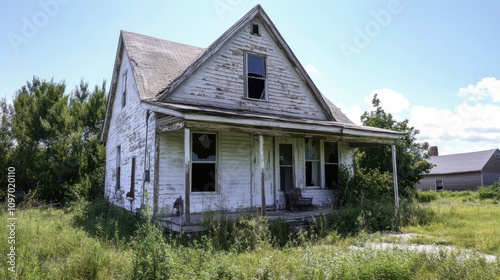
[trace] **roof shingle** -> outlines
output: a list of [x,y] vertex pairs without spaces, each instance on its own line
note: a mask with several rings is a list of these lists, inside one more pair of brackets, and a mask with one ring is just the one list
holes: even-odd
[[156,38],[126,31],[122,31],[122,36],[125,48],[130,59],[138,89],[142,99],[149,99],[154,97],[164,89],[203,53],[205,49],[198,47]]

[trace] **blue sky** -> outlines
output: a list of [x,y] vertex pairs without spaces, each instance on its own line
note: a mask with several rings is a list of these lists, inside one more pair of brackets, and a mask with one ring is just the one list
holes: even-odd
[[379,94],[383,107],[401,120],[406,119],[421,132],[417,140],[439,146],[440,154],[446,154],[500,148],[500,2],[492,0],[466,1],[389,0],[371,1],[281,1],[277,0],[139,1],[108,1],[41,0],[37,1],[4,1],[0,14],[0,89],[0,97],[11,101],[16,91],[35,75],[43,79],[65,80],[68,92],[83,78],[92,85],[101,84],[103,80],[110,82],[120,29],[202,47],[206,47],[255,5],[260,3],[321,91],[347,114],[350,119],[358,123],[360,115],[371,108],[371,98],[375,92]]

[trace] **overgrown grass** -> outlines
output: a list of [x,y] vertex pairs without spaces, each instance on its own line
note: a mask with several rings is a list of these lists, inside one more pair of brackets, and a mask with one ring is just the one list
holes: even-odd
[[429,241],[433,240],[442,244],[448,244],[462,248],[471,249],[490,254],[500,255],[500,205],[491,200],[481,200],[478,193],[470,192],[444,192],[439,194],[440,198],[428,203],[426,207],[433,210],[436,214],[434,219],[430,224],[419,226],[410,226],[405,229],[408,231],[429,236]]
[[[9,270],[6,261],[1,262],[0,279],[111,279],[123,279],[130,275],[132,252],[124,246],[117,247],[104,240],[91,237],[86,231],[74,226],[75,214],[59,209],[48,208],[46,209],[29,209],[16,211],[15,244],[9,245],[6,238],[9,234],[9,229],[5,226],[0,226],[0,234],[3,238],[0,246],[4,259],[11,246],[14,245],[16,250],[16,260],[17,278]],[[1,221],[7,221],[6,207],[2,204]]]
[[[480,256],[470,253],[466,259],[463,254],[442,252],[436,255],[402,250],[381,251],[364,247],[365,242],[375,239],[368,233],[377,229],[398,228],[426,236],[420,242],[431,243],[439,240],[446,244],[498,255],[500,212],[499,206],[488,201],[465,202],[457,198],[439,198],[425,206],[406,204],[397,212],[388,204],[368,204],[363,207],[354,209],[346,208],[336,212],[331,217],[312,221],[309,230],[295,230],[282,219],[272,223],[257,215],[243,216],[234,221],[212,217],[211,230],[206,234],[195,236],[169,236],[152,223],[140,222],[132,215],[104,202],[85,203],[64,209],[36,209],[18,210],[16,231],[17,279],[462,279],[497,279],[500,274],[500,261],[488,263]],[[0,279],[14,279],[14,275],[7,270],[7,263],[3,261]],[[343,226],[354,228],[349,234],[343,235],[338,232]],[[7,252],[9,244],[3,241],[0,245],[2,252]],[[8,236],[7,227],[0,227],[0,236]],[[4,205],[0,214],[2,220],[7,221]],[[336,224],[330,221],[335,215],[340,216],[336,221],[344,221]],[[468,242],[475,242],[473,246],[467,246]],[[359,249],[353,249],[351,245],[356,245]],[[355,222],[348,224],[354,218]]]

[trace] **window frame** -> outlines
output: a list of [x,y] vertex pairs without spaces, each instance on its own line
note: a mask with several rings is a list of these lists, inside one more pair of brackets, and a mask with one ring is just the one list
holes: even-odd
[[[444,183],[444,178],[436,178],[435,181],[435,187],[436,191],[444,191],[445,188],[443,187],[445,186]],[[438,189],[438,180],[442,181],[440,182],[441,186],[440,187],[442,188]]]
[[[245,83],[244,82],[245,90],[245,98],[249,100],[256,101],[262,101],[266,102],[268,101],[268,97],[267,76],[267,56],[250,52],[245,52],[244,61],[244,65],[245,65],[244,69]],[[248,74],[248,69],[249,65],[248,60],[249,60],[249,56],[253,56],[255,57],[262,58],[264,61],[264,78],[253,77],[249,77]],[[249,96],[249,79],[254,79],[263,80],[264,82],[264,98],[253,98]]]
[[[326,189],[330,189],[331,187],[332,186],[327,186],[326,177],[326,167],[329,166],[336,166],[337,170],[337,184],[338,184],[340,177],[340,156],[338,142],[332,141],[322,141],[321,149],[322,147],[321,156],[323,161],[322,164],[322,180],[323,180],[322,184],[322,188]],[[325,157],[325,151],[326,153],[325,147],[327,143],[329,143],[333,144],[336,148],[337,153],[337,158],[336,162],[331,163],[326,161],[328,160]]]
[[[250,29],[250,34],[253,35],[257,36],[261,36],[261,27],[259,23],[255,23],[255,22],[251,24]],[[257,32],[258,30],[257,34],[255,31],[254,33],[255,27],[257,27]]]
[[[307,188],[315,189],[323,188],[324,183],[324,179],[323,177],[324,175],[322,171],[322,162],[323,162],[321,154],[323,153],[322,145],[322,141],[320,139],[314,138],[304,138],[304,173],[305,177],[304,178],[306,179],[305,186]],[[318,164],[318,181],[314,183],[316,184],[314,185],[306,185],[308,184],[307,179],[307,163],[309,162],[317,162]],[[306,146],[307,140],[317,141],[318,146],[317,147],[318,155],[318,159],[316,160],[308,160],[306,155],[307,153],[307,148]]]
[[[205,131],[192,131],[190,135],[191,149],[191,158],[189,167],[191,172],[190,184],[190,194],[214,194],[219,192],[218,184],[219,170],[219,160],[220,156],[219,139],[219,133],[215,132]],[[193,138],[195,134],[206,134],[215,135],[215,161],[199,160],[194,160],[193,153]],[[193,176],[194,174],[193,169],[193,165],[197,164],[214,164],[215,175],[214,176],[214,191],[193,191]]]

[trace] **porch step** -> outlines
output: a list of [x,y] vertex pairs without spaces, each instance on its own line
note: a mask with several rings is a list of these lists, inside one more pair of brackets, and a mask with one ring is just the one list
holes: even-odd
[[276,209],[276,206],[266,206],[266,212],[269,211],[276,211],[277,207]]

